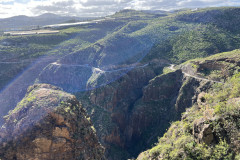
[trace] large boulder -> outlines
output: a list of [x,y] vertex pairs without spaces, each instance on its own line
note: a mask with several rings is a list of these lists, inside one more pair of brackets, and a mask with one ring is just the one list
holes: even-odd
[[212,144],[214,141],[214,137],[213,126],[210,124],[205,122],[208,122],[202,118],[200,119],[199,119],[194,122],[193,133],[195,139],[197,139],[197,141],[201,143],[202,142],[208,145]]

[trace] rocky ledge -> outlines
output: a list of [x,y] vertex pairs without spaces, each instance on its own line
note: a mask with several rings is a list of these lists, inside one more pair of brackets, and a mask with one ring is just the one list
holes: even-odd
[[37,84],[29,88],[27,93],[23,100],[19,102],[15,109],[9,112],[9,113],[5,118],[5,123],[0,130],[0,159],[5,160],[15,159],[20,160],[48,160],[65,159],[69,160],[84,159],[86,160],[91,159],[97,159],[99,160],[104,159],[104,149],[99,143],[89,118],[86,117],[85,111],[74,96],[64,92],[59,88],[46,84]]

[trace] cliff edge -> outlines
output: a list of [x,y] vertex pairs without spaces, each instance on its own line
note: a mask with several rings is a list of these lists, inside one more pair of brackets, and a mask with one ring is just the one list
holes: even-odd
[[15,109],[9,112],[9,113],[5,118],[5,123],[0,130],[0,159],[8,159],[29,160],[33,159],[44,160],[67,159],[69,160],[82,159],[104,159],[104,149],[99,143],[89,118],[86,117],[86,114],[82,107],[74,96],[63,91],[59,88],[46,84],[39,84],[29,87],[27,94],[21,102],[19,102]]

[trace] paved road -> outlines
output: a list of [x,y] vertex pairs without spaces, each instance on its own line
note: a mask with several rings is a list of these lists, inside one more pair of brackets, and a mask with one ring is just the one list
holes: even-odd
[[22,62],[0,62],[0,64],[17,64],[26,63],[26,61]]
[[[217,81],[212,80],[200,77],[192,75],[183,71],[182,72],[185,76],[194,78],[199,80],[208,81],[215,83],[219,83],[223,84],[223,82]],[[177,70],[173,67],[176,66],[174,64],[170,64],[169,69],[173,70],[171,71],[175,71]]]
[[51,63],[53,65],[63,66],[74,67],[84,67],[91,68],[92,70],[97,72],[108,73],[120,71],[125,71],[130,70],[136,68],[142,68],[148,66],[148,64],[146,64],[139,66],[134,65],[130,67],[128,67],[112,70],[102,70],[102,69],[90,66],[87,64],[82,65],[70,64],[60,64],[57,62]]

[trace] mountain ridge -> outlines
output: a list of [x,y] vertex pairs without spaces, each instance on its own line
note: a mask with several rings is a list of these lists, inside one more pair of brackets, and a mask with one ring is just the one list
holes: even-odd
[[64,23],[71,20],[80,21],[88,20],[90,19],[94,19],[94,17],[85,17],[67,16],[63,16],[51,13],[47,13],[37,16],[29,16],[23,15],[15,16],[7,18],[0,19],[0,23],[1,23],[0,27],[0,31],[22,30],[28,30],[37,29],[38,27],[42,27],[42,26],[55,24]]

